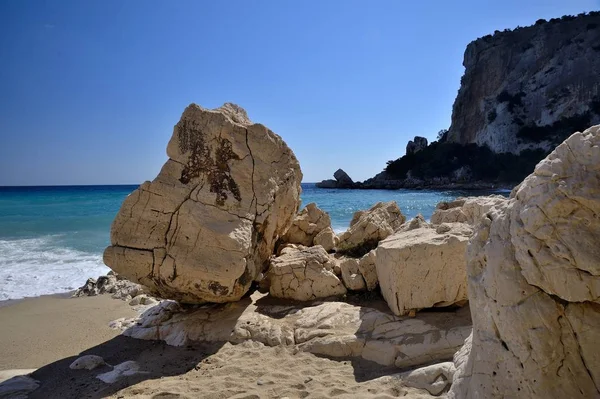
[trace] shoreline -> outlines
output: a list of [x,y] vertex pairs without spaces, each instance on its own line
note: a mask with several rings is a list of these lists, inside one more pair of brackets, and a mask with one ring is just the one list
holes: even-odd
[[73,290],[65,292],[51,294],[47,294],[36,296],[30,296],[21,298],[0,300],[0,309],[12,306],[27,300],[31,300],[45,298],[70,298],[77,290]]

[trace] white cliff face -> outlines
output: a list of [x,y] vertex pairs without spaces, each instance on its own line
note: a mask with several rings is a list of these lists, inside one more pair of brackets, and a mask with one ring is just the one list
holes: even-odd
[[231,103],[214,110],[207,110],[193,104],[186,108],[167,147],[168,160],[157,177],[151,182],[146,182],[126,198],[111,228],[111,246],[104,252],[104,261],[112,269],[133,282],[142,284],[161,297],[191,303],[237,301],[244,295],[252,282],[266,269],[276,242],[289,228],[299,206],[300,183],[302,176],[298,162],[293,153],[280,137],[262,125],[250,122],[244,110]]
[[465,73],[462,79],[459,93],[453,107],[452,124],[448,134],[448,141],[464,144],[471,143],[486,145],[496,153],[505,152],[519,153],[525,149],[541,149],[548,151],[575,131],[580,131],[593,124],[600,122],[600,76],[597,72],[600,62],[600,15],[578,16],[571,20],[555,20],[525,28],[518,28],[510,32],[498,32],[494,35],[478,39],[468,45],[464,58]]
[[468,248],[468,264],[469,298],[473,321],[473,335],[455,357],[456,371],[449,398],[547,398],[591,398],[600,396],[600,285],[600,139],[600,125],[575,134],[555,149],[511,195],[511,199],[491,209],[480,225]]

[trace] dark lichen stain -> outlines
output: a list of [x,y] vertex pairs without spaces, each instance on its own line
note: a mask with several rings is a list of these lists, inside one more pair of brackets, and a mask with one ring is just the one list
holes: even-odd
[[229,292],[228,288],[215,281],[213,281],[208,284],[208,288],[217,296],[226,296]]
[[222,206],[228,198],[228,192],[238,201],[242,201],[239,187],[232,177],[229,165],[229,160],[240,160],[239,156],[233,152],[231,142],[226,139],[221,138],[217,138],[217,148],[215,152],[215,159],[212,158],[210,149],[205,142],[205,136],[197,123],[193,120],[185,119],[178,123],[177,127],[177,132],[180,152],[184,153],[189,151],[191,153],[187,163],[184,168],[181,175],[180,180],[183,184],[187,184],[193,179],[205,175],[207,178],[211,192],[216,194],[216,205]]

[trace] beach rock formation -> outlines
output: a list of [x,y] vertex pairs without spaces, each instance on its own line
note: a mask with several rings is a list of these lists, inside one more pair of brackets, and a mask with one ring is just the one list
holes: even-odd
[[313,241],[314,245],[320,245],[328,252],[333,251],[339,243],[339,239],[336,234],[331,227],[327,227],[319,232],[315,237]]
[[126,336],[142,339],[163,340],[170,345],[183,346],[196,342],[229,342],[238,344],[250,340],[270,346],[295,346],[296,350],[334,358],[361,358],[383,365],[404,368],[450,360],[470,333],[471,327],[468,309],[464,308],[454,312],[430,312],[421,314],[416,318],[399,318],[372,308],[356,306],[341,302],[326,302],[307,307],[300,305],[276,305],[262,304],[262,298],[256,293],[239,302],[222,305],[212,305],[194,309],[182,309],[176,302],[166,301],[148,310],[139,318],[132,320],[121,320],[119,324],[127,326],[124,332]]
[[600,13],[594,12],[588,15],[566,16],[548,21],[540,20],[533,26],[495,32],[471,42],[465,50],[463,63],[465,70],[457,97],[453,106],[452,118],[447,140],[452,143],[485,145],[496,153],[510,152],[518,154],[527,149],[538,149],[549,151],[575,131],[580,131],[600,121],[600,77],[596,72],[600,66],[599,48],[600,38]]
[[274,297],[304,301],[335,296],[343,295],[347,292],[345,287],[333,271],[334,261],[320,245],[311,247],[287,247],[283,249],[281,255],[272,259],[266,277],[269,287],[269,294]]
[[376,250],[375,264],[382,293],[393,313],[401,316],[420,309],[466,303],[467,298],[466,263],[466,247],[473,230],[467,225],[460,223],[441,224],[436,229],[425,227],[397,233],[380,242]]
[[106,294],[111,294],[112,298],[128,301],[140,295],[144,292],[144,287],[139,284],[134,283],[118,275],[112,271],[109,271],[107,275],[98,277],[97,279],[89,278],[83,286],[77,289],[72,296],[74,297],[91,296]]
[[431,218],[431,223],[435,225],[445,223],[466,223],[475,226],[489,210],[498,205],[502,204],[508,200],[505,196],[498,195],[460,198],[450,202],[440,202],[437,206]]
[[351,258],[344,258],[339,260],[340,264],[340,268],[342,280],[345,287],[350,290],[357,291],[366,290],[366,284],[364,279],[360,271],[359,264],[359,259]]
[[346,253],[355,256],[360,257],[376,247],[379,241],[384,239],[399,229],[406,219],[394,200],[386,203],[380,202],[376,204],[368,210],[356,212],[353,217],[348,230],[339,236],[339,243],[337,247],[338,252]]
[[339,168],[334,174],[335,180],[331,179],[321,181],[323,182],[316,183],[316,186],[320,188],[354,188],[354,182],[346,172]]
[[376,250],[372,250],[360,258],[358,265],[360,273],[365,281],[366,289],[369,291],[373,291],[378,285],[378,278],[375,264],[376,260]]
[[425,137],[415,136],[414,141],[412,140],[407,143],[406,149],[406,153],[407,155],[416,153],[417,152],[422,150],[427,147],[428,143],[427,139]]
[[512,194],[510,200],[490,210],[471,241],[468,250],[469,299],[473,318],[473,334],[455,358],[457,371],[449,394],[449,398],[499,398],[504,397],[527,398],[591,398],[600,396],[600,344],[598,338],[600,330],[600,177],[600,126],[595,126],[581,133],[575,133],[556,148]]
[[282,238],[283,243],[297,244],[305,246],[312,246],[315,238],[320,233],[331,226],[331,220],[328,214],[317,207],[316,203],[309,203],[294,219],[290,227],[287,232]]
[[424,228],[431,227],[430,225],[421,214],[417,214],[414,218],[402,224],[398,230],[398,231],[402,232],[409,231],[420,228]]
[[298,162],[293,153],[280,137],[261,124],[253,124],[248,118],[245,111],[236,105],[229,103],[210,111],[194,104],[187,107],[175,128],[167,149],[169,159],[153,182],[146,182],[126,198],[112,225],[110,246],[105,250],[104,261],[112,269],[130,280],[148,287],[151,292],[163,298],[170,298],[186,303],[222,302],[237,301],[247,292],[251,284],[267,267],[276,242],[290,227],[299,206],[300,183],[302,176]]
[[451,386],[454,374],[456,370],[453,362],[444,362],[427,366],[406,372],[400,375],[400,377],[404,383],[408,386],[416,388],[425,389],[434,396],[438,396]]

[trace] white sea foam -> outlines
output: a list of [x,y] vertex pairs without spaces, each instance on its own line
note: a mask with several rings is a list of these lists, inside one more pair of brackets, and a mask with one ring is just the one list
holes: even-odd
[[65,292],[75,289],[84,284],[87,278],[105,274],[110,270],[103,264],[101,255],[83,252],[56,246],[56,236],[46,236],[38,238],[11,240],[0,240],[0,300],[13,299]]

